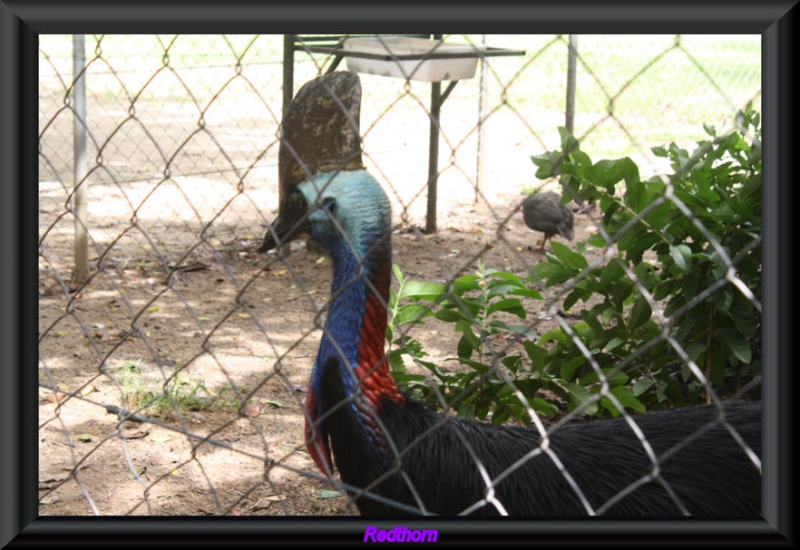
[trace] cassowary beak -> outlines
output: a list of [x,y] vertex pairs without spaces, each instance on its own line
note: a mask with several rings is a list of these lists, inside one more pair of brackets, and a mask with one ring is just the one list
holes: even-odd
[[278,162],[280,197],[279,215],[267,233],[259,252],[265,252],[297,238],[304,233],[310,233],[310,225],[305,217],[308,207],[302,194],[291,192],[297,185],[319,173],[363,169],[359,128],[361,87],[357,74],[342,71],[324,75],[305,84],[294,97],[281,123],[281,137]]
[[257,251],[264,253],[270,250],[278,247],[311,232],[311,226],[306,215],[307,209],[307,205],[305,200],[301,193],[292,193],[285,203],[278,216],[266,233],[262,246]]

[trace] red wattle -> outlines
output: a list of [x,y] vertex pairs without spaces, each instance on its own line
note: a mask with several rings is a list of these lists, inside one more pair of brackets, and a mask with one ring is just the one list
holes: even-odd
[[[389,365],[385,355],[385,348],[387,317],[384,302],[374,294],[370,293],[366,301],[364,318],[362,323],[358,349],[358,362],[355,372],[364,394],[376,408],[382,395],[400,404],[405,404],[405,399],[400,393],[390,373]],[[387,272],[376,283],[377,288],[383,288]]]
[[307,394],[306,405],[307,413],[305,421],[305,436],[307,444],[307,450],[317,466],[322,473],[329,476],[333,476],[333,463],[327,437],[323,436],[321,423],[319,421],[319,411],[315,394],[310,380]]

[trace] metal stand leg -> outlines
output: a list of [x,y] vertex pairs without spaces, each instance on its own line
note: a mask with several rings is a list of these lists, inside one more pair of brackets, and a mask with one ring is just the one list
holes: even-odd
[[451,81],[443,94],[441,90],[441,82],[433,82],[431,95],[430,128],[429,165],[427,195],[426,233],[434,233],[437,229],[437,206],[438,184],[438,165],[440,118],[441,107],[454,88],[458,81]]

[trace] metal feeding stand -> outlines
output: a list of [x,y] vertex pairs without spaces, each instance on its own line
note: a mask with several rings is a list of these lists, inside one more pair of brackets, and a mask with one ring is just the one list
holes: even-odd
[[[489,57],[514,56],[526,55],[524,50],[512,50],[462,44],[451,44],[441,41],[441,35],[428,35],[372,37],[341,37],[332,45],[309,45],[304,38],[303,51],[333,55],[333,60],[326,72],[334,72],[343,58],[348,58],[348,68],[357,72],[431,82],[429,165],[427,187],[426,233],[434,233],[437,229],[437,199],[440,116],[441,107],[460,79],[473,78],[478,59]],[[286,45],[294,49],[295,37],[287,40]],[[443,92],[441,85],[443,80],[450,81]]]

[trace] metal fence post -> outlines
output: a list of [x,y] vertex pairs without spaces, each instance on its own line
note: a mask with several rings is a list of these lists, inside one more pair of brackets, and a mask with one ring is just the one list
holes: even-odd
[[[296,34],[285,34],[283,37],[283,88],[282,111],[282,117],[286,116],[293,98],[294,74],[294,57],[295,49],[294,45]],[[286,256],[291,255],[291,248],[288,242],[280,247],[281,252]],[[279,185],[279,203],[282,203],[284,199],[281,187]]]
[[[479,102],[479,111],[477,141],[477,162],[476,171],[475,202],[478,202],[482,187],[485,167],[485,150],[484,145],[486,137],[486,132],[484,120],[488,111],[487,102],[488,75],[485,57],[480,57],[480,79]],[[482,35],[482,45],[486,48],[486,35]]]
[[437,225],[438,165],[439,143],[440,106],[441,88],[441,82],[432,82],[431,87],[430,134],[429,139],[429,166],[427,188],[427,203],[426,226],[426,234],[436,233]]
[[294,61],[294,48],[295,34],[285,34],[283,38],[283,92],[282,113],[285,116],[293,98]]
[[87,208],[87,188],[88,184],[85,180],[87,173],[86,90],[85,85],[85,36],[77,33],[73,38],[73,155],[74,190],[73,199],[75,239],[74,244],[74,263],[73,282],[78,283],[84,282],[88,276]]
[[[431,82],[431,107],[429,115],[430,119],[429,154],[429,165],[427,189],[426,233],[430,234],[436,232],[437,228],[437,212],[439,136],[441,97],[441,82]],[[438,40],[442,38],[441,34],[432,34],[433,40]]]
[[573,134],[574,130],[575,101],[576,91],[576,73],[577,57],[578,35],[569,34],[568,57],[567,79],[566,102],[566,114],[565,127],[570,134]]

